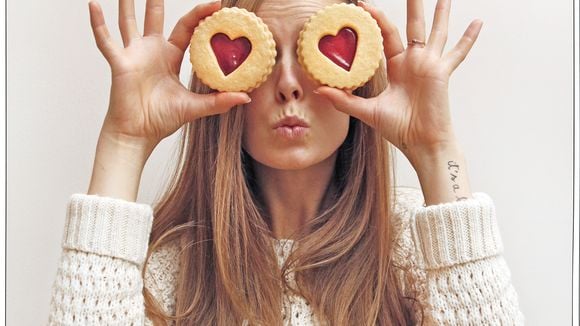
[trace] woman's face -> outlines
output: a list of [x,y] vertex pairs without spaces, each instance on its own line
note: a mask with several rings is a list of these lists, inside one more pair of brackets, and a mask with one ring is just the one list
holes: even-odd
[[[276,63],[271,74],[265,82],[249,94],[252,100],[246,108],[243,136],[243,146],[253,159],[264,165],[278,169],[291,170],[307,168],[330,157],[344,141],[348,133],[349,115],[336,110],[329,100],[312,92],[321,84],[309,78],[308,74],[298,62],[296,53],[298,36],[305,22],[315,13],[327,5],[342,2],[330,0],[265,0],[256,13],[268,26],[274,37],[277,49]],[[289,127],[273,128],[277,123],[286,117],[296,117],[305,121],[308,127],[302,129],[298,127]]]

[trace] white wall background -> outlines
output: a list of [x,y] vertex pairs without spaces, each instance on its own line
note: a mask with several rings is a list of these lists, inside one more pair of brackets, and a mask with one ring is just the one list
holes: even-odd
[[[467,58],[452,76],[450,90],[452,117],[457,135],[466,155],[472,192],[484,191],[494,199],[505,248],[505,255],[528,325],[569,325],[571,320],[572,166],[572,1],[504,0],[452,1],[448,50],[454,46],[472,19],[482,18],[484,25],[478,40]],[[13,1],[8,2],[7,21],[8,180],[7,265],[7,321],[9,325],[40,325],[46,322],[52,282],[56,274],[67,202],[72,193],[87,191],[99,132],[107,108],[110,83],[110,67],[97,49],[90,27],[87,1]],[[177,138],[176,134],[161,143],[151,157],[144,171],[138,202],[151,203],[167,175],[166,164]],[[165,34],[167,38],[178,19],[200,1],[170,1],[166,2]],[[378,4],[404,34],[406,0],[389,1],[377,0]],[[100,0],[111,35],[122,45],[117,23],[117,1]],[[417,177],[404,157],[398,157],[398,180],[401,185],[419,186]],[[428,32],[431,25],[436,0],[425,0]],[[141,33],[144,14],[145,0],[135,2]],[[187,51],[182,71],[182,82],[187,85],[189,66]]]

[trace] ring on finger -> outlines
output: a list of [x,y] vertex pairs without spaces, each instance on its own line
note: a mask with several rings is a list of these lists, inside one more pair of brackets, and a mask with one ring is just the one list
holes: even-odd
[[421,47],[425,47],[426,42],[415,39],[412,39],[412,40],[408,42],[409,47],[410,46],[414,46],[417,45]]

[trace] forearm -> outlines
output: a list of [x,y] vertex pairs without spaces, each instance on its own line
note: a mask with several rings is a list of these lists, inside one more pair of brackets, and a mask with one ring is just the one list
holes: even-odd
[[102,132],[98,141],[90,185],[87,194],[92,194],[122,199],[133,202],[137,199],[141,175],[146,162],[152,150],[136,142],[132,142]]
[[417,173],[425,201],[426,206],[473,198],[470,189],[469,181],[467,172],[466,161],[462,152],[459,148],[456,143],[455,143],[433,150],[426,150],[415,152],[410,160],[414,168]]

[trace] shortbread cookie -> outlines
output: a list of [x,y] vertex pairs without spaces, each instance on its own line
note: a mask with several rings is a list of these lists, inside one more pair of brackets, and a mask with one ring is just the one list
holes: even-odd
[[297,53],[299,61],[308,72],[312,78],[323,84],[333,87],[344,89],[352,89],[362,86],[373,76],[383,57],[383,41],[380,28],[377,23],[367,11],[353,4],[340,3],[327,6],[310,18],[303,28],[299,36]]
[[276,46],[272,34],[262,20],[253,13],[242,8],[226,7],[217,11],[210,16],[201,21],[195,29],[190,42],[190,60],[192,64],[192,69],[202,82],[213,89],[221,91],[243,91],[248,92],[257,87],[267,79],[275,63],[276,53]]

